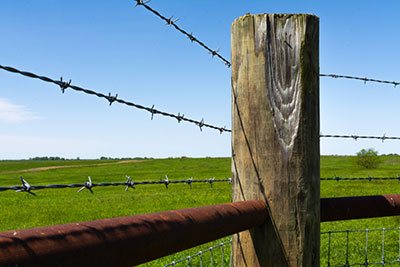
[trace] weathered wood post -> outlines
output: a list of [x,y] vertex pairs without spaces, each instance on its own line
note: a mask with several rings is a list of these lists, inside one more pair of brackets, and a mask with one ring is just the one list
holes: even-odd
[[266,202],[270,218],[263,227],[235,235],[233,241],[232,258],[234,267],[267,266],[271,267],[290,266],[319,266],[320,222],[319,107],[319,20],[316,16],[301,14],[297,15],[263,14],[261,15],[246,15],[235,20],[231,27],[232,57],[232,138],[233,201],[261,199]]

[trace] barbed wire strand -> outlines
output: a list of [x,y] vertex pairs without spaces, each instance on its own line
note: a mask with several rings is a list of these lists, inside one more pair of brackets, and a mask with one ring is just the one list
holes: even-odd
[[224,57],[220,54],[218,49],[216,50],[212,49],[193,35],[194,34],[187,31],[178,26],[176,23],[179,19],[175,19],[172,16],[168,18],[164,16],[159,12],[148,5],[149,1],[139,0],[135,0],[136,2],[136,6],[142,6],[149,11],[154,14],[161,19],[166,22],[166,25],[174,27],[176,30],[186,36],[192,43],[196,43],[202,47],[209,52],[212,56],[212,57],[216,57],[220,59],[228,68],[231,67],[231,62]]
[[71,80],[68,82],[63,81],[63,79],[61,76],[60,80],[55,80],[45,76],[41,76],[33,73],[32,72],[22,71],[13,67],[5,66],[0,65],[0,69],[27,77],[40,80],[46,82],[55,84],[61,88],[62,93],[64,93],[66,89],[70,88],[70,89],[90,95],[96,96],[107,100],[110,106],[115,102],[149,112],[151,114],[151,118],[157,114],[168,117],[174,118],[179,122],[183,121],[197,125],[202,132],[202,128],[205,127],[217,130],[221,133],[226,132],[232,132],[225,127],[220,127],[205,123],[204,119],[198,120],[191,119],[185,117],[179,113],[177,115],[159,110],[154,108],[154,104],[152,107],[148,107],[118,98],[118,93],[115,96],[110,93],[107,95],[88,89],[87,89],[71,84]]
[[[158,11],[148,5],[150,1],[140,0],[135,0],[137,6],[142,6],[149,11],[161,19],[166,22],[166,25],[174,27],[177,31],[186,36],[190,41],[198,44],[210,53],[214,57],[219,58],[229,69],[231,66],[231,62],[220,54],[218,49],[214,50],[193,35],[193,34],[179,27],[176,22],[180,19],[176,19],[172,16],[168,18],[163,15]],[[379,79],[363,77],[347,75],[331,74],[327,74],[321,73],[319,77],[325,77],[337,79],[344,79],[359,80],[365,83],[370,82],[378,83],[391,84],[395,87],[400,85],[400,82],[396,81],[381,80]]]
[[[151,115],[151,119],[153,119],[154,115],[157,114],[175,119],[179,122],[183,121],[197,125],[202,132],[202,128],[205,127],[217,130],[222,134],[224,132],[231,132],[231,129],[224,127],[220,127],[205,123],[204,118],[199,121],[184,117],[184,115],[179,113],[177,115],[172,113],[165,112],[154,108],[154,105],[150,107],[145,106],[118,98],[118,93],[115,96],[110,93],[107,95],[88,89],[83,88],[72,84],[70,79],[68,82],[64,81],[62,77],[58,80],[53,79],[45,76],[38,75],[34,73],[20,70],[16,68],[7,66],[0,65],[0,69],[2,69],[8,72],[15,73],[27,77],[40,80],[46,82],[54,84],[60,87],[63,94],[66,89],[70,88],[75,91],[82,92],[86,94],[96,96],[107,100],[110,106],[115,102],[149,112]],[[356,141],[359,139],[375,139],[380,140],[383,142],[387,140],[400,140],[400,137],[394,136],[386,136],[386,133],[382,136],[360,135],[346,135],[320,134],[320,138],[337,138],[352,139]]]
[[169,184],[188,184],[191,189],[193,183],[208,183],[212,187],[214,183],[232,182],[232,178],[222,179],[211,178],[205,179],[193,179],[193,177],[188,179],[178,180],[169,180],[168,176],[165,176],[165,179],[157,181],[133,181],[130,176],[126,176],[127,180],[124,182],[111,182],[93,183],[91,177],[89,176],[87,181],[83,183],[61,184],[37,185],[30,185],[27,180],[20,176],[21,185],[9,186],[0,186],[0,192],[11,190],[18,192],[25,192],[33,195],[37,195],[32,190],[53,189],[77,188],[81,188],[76,192],[80,192],[86,189],[92,193],[94,193],[92,189],[95,187],[123,186],[125,186],[125,192],[130,188],[135,189],[135,186],[140,185],[154,185],[163,184],[168,190]]
[[382,141],[383,142],[387,140],[400,140],[400,137],[394,136],[386,136],[386,134],[383,135],[383,136],[357,135],[340,135],[324,134],[320,134],[320,138],[337,138],[348,139],[352,139],[356,141],[359,139],[377,139]]
[[324,177],[319,179],[322,181],[380,181],[395,180],[400,181],[400,176],[396,177],[341,177],[335,176],[337,177]]
[[369,82],[382,83],[387,84],[391,84],[395,87],[399,85],[400,85],[400,82],[396,81],[381,80],[372,78],[370,78],[364,77],[366,78],[361,77],[345,75],[331,74],[320,74],[321,77],[338,78],[342,79],[346,79],[359,80],[365,82],[363,83]]

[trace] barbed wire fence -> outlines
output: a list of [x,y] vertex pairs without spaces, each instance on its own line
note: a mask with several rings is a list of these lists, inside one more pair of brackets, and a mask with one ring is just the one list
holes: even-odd
[[[137,6],[141,6],[152,13],[158,17],[162,20],[165,21],[167,26],[171,26],[190,40],[190,41],[198,44],[206,50],[212,57],[216,57],[224,63],[227,68],[231,68],[231,62],[227,58],[223,56],[219,53],[219,49],[212,49],[207,45],[194,36],[193,33],[189,33],[188,31],[183,29],[175,23],[179,20],[173,16],[169,17],[169,18],[163,15],[158,11],[148,5],[151,0],[135,0]],[[325,74],[321,73],[319,77],[325,77],[337,79],[346,79],[363,81],[365,83],[370,82],[388,84],[394,85],[394,87],[400,85],[400,81],[391,81],[372,78],[346,75],[332,74]]]
[[[400,228],[381,229],[347,230],[322,232],[320,237],[327,237],[326,256],[325,266],[352,266],[357,265],[364,266],[400,263]],[[149,112],[152,119],[157,115],[173,118],[179,123],[182,121],[196,125],[202,132],[203,127],[219,131],[221,133],[232,131],[227,128],[205,123],[204,118],[197,120],[185,117],[182,113],[174,114],[156,109],[154,105],[149,107],[119,98],[117,94],[105,94],[71,84],[71,79],[67,82],[61,78],[56,80],[30,72],[18,70],[17,68],[0,65],[0,69],[60,86],[62,94],[68,89],[105,99],[110,105],[117,103]],[[133,181],[128,175],[126,182],[113,182],[93,183],[90,176],[84,183],[66,184],[32,185],[21,176],[21,185],[0,187],[0,192],[12,190],[37,195],[32,191],[46,189],[79,188],[78,192],[87,190],[93,193],[93,187],[124,186],[126,191],[140,185],[164,185],[167,189],[170,184],[187,184],[192,188],[193,183],[209,183],[211,187],[214,183],[225,182],[232,183],[231,178],[225,179],[196,179],[170,180],[166,177],[159,181]],[[164,266],[177,266],[181,264],[188,266],[202,266],[205,262],[204,257],[208,257],[207,261],[212,267],[219,257],[222,267],[226,262],[225,255],[228,247],[230,249],[231,240],[229,239],[192,255],[175,261]],[[218,49],[213,49],[189,32],[178,26],[177,21],[174,17],[166,17],[148,5],[149,1],[135,0],[137,6],[141,6],[161,19],[189,39],[192,43],[196,43],[204,49],[214,57],[218,58],[227,68],[231,68],[231,62],[220,53]],[[337,138],[358,140],[359,139],[374,139],[383,141],[390,140],[400,140],[400,137],[392,136],[348,135],[319,134],[321,138]],[[324,77],[336,79],[345,79],[387,84],[398,86],[400,82],[353,76],[321,73],[319,77]],[[348,180],[368,181],[383,180],[400,180],[400,177],[386,177],[382,178],[372,177],[349,178],[341,177],[321,178],[323,180],[343,181]],[[340,242],[346,240],[343,253],[335,253],[335,255],[341,255],[345,258],[334,259],[331,252],[335,249],[335,237],[342,235]],[[379,248],[370,244],[373,237],[377,237],[381,240]],[[220,257],[215,256],[216,251],[220,251]],[[360,248],[359,243],[365,244],[364,248]],[[393,238],[396,234],[397,238]]]
[[[374,257],[376,253],[373,248],[371,249],[368,242],[370,237],[368,235],[370,231],[375,232],[380,231],[376,229],[374,230],[366,230],[365,251],[363,260],[353,260],[352,256],[354,253],[352,249],[351,256],[349,248],[351,243],[350,240],[350,233],[355,233],[360,231],[341,231],[322,233],[322,236],[326,234],[329,236],[328,246],[327,257],[326,266],[349,266],[358,265],[362,266],[379,265],[385,265],[389,263],[400,263],[400,233],[399,229],[381,229],[382,234],[380,256],[376,260]],[[193,36],[193,33],[188,34],[188,32],[179,27],[176,23],[178,20],[172,17],[168,18],[152,8],[147,3],[150,1],[136,0],[137,5],[142,6],[166,22],[166,24],[173,27],[187,37],[190,41],[198,43],[210,53],[213,57],[216,56],[229,68],[231,67],[231,62],[219,54],[219,50],[214,50],[210,48]],[[345,255],[345,260],[336,264],[331,258],[332,236],[334,234],[338,234],[341,233],[346,233],[345,253],[340,255]],[[395,87],[400,85],[400,82],[394,81],[383,80],[372,78],[353,76],[348,75],[328,74],[320,73],[320,77],[339,79],[357,80],[362,81],[365,83],[369,82],[386,84],[390,84]],[[384,136],[360,135],[351,135],[325,134],[320,133],[320,138],[334,138],[351,139],[355,141],[362,139],[371,139],[380,140],[383,142],[387,140],[400,140],[400,137],[382,135]],[[394,230],[392,231],[398,231],[398,254],[390,259],[389,255],[385,254],[385,241],[385,232]],[[381,178],[373,177],[338,177],[336,176],[332,178],[321,178],[321,180],[326,181],[332,180],[335,181],[373,181],[400,180],[400,177],[385,177]],[[175,262],[174,263],[165,266],[175,266]],[[179,262],[186,262],[184,258]],[[189,262],[186,266],[190,266]],[[353,248],[356,249],[360,246]]]
[[198,126],[201,131],[203,127],[212,129],[217,130],[221,133],[226,132],[230,132],[232,131],[224,127],[220,127],[205,123],[204,118],[200,120],[196,120],[185,117],[183,113],[182,116],[180,113],[176,114],[165,112],[154,108],[154,105],[150,107],[145,106],[118,98],[118,94],[113,95],[110,93],[107,95],[93,90],[87,89],[71,84],[71,79],[69,82],[65,82],[62,77],[58,80],[53,79],[45,76],[41,76],[30,72],[24,71],[11,67],[0,65],[0,69],[27,77],[40,80],[45,82],[54,84],[60,87],[63,94],[67,88],[71,88],[70,89],[107,100],[110,106],[115,102],[129,106],[138,109],[148,111],[151,115],[151,119],[153,119],[154,115],[160,115],[176,119],[178,123],[182,121],[194,124]]
[[142,6],[149,11],[167,23],[165,24],[168,25],[174,28],[179,32],[189,39],[192,43],[196,43],[209,52],[212,56],[212,57],[216,57],[219,58],[229,69],[231,66],[231,62],[220,54],[218,50],[211,49],[208,45],[201,41],[192,34],[194,33],[190,33],[180,27],[179,27],[176,22],[180,19],[176,19],[172,16],[168,18],[164,16],[159,12],[148,5],[146,4],[150,2],[151,1],[139,0],[135,0],[136,2],[136,6]]
[[[122,99],[118,98],[118,94],[112,95],[110,92],[108,95],[90,89],[86,89],[72,84],[70,79],[67,83],[61,76],[60,80],[55,80],[46,76],[39,75],[31,72],[20,70],[14,67],[0,65],[0,69],[26,77],[40,80],[45,82],[54,84],[60,87],[62,93],[65,93],[65,90],[69,88],[76,91],[101,98],[106,99],[110,107],[115,102],[131,107],[149,112],[153,121],[154,115],[160,115],[176,119],[179,124],[182,121],[197,125],[202,132],[203,127],[204,127],[219,131],[222,135],[223,132],[231,132],[231,129],[225,127],[216,126],[211,124],[205,123],[204,118],[197,120],[185,117],[184,114],[175,114],[159,110],[154,107],[154,105],[151,107],[146,106]],[[346,135],[320,134],[320,138],[333,138],[352,139],[356,141],[359,139],[373,139],[380,140],[383,142],[387,140],[400,140],[400,137],[396,136],[386,136],[386,133],[382,136],[360,135]]]
[[[191,189],[193,184],[206,183],[211,187],[216,183],[232,183],[232,178],[220,179],[216,179],[215,177],[204,179],[195,179],[192,177],[187,179],[175,180],[170,180],[167,175],[163,180],[149,181],[133,181],[130,176],[126,176],[126,182],[109,182],[93,183],[91,178],[89,175],[87,180],[83,183],[59,184],[37,185],[31,185],[26,179],[20,176],[21,185],[7,186],[0,186],[0,193],[5,191],[26,192],[35,195],[34,190],[53,189],[78,188],[80,189],[76,192],[80,192],[86,189],[92,193],[94,193],[92,189],[95,187],[108,187],[125,186],[125,192],[130,188],[135,189],[135,186],[150,185],[164,185],[168,189],[170,184],[187,184]],[[396,177],[337,177],[324,177],[319,179],[322,181],[370,181],[393,181],[395,180],[400,182],[400,176]]]
[[396,180],[400,182],[400,175],[397,177],[337,177],[339,176],[331,177],[324,177],[319,179],[322,181],[337,181],[335,182],[344,181],[370,181],[368,182],[375,181],[394,181]]
[[355,141],[357,141],[359,139],[375,139],[380,140],[383,142],[386,140],[400,140],[400,137],[394,136],[386,136],[386,134],[385,134],[382,136],[375,136],[367,135],[369,136],[363,135],[340,135],[324,134],[320,134],[320,137],[325,138],[335,138],[348,139],[352,139]]
[[63,184],[36,185],[32,185],[25,179],[22,176],[20,177],[21,185],[9,186],[0,186],[0,192],[12,190],[16,192],[25,192],[30,194],[35,195],[34,190],[51,189],[79,188],[81,188],[76,192],[80,192],[86,189],[92,193],[94,193],[92,189],[95,187],[106,187],[125,186],[125,191],[128,191],[129,188],[135,189],[135,186],[152,185],[164,185],[167,190],[171,184],[188,184],[191,190],[193,184],[206,183],[213,187],[213,184],[218,183],[232,183],[232,178],[220,179],[216,179],[215,177],[204,179],[195,179],[192,177],[187,179],[177,180],[170,180],[166,174],[164,179],[157,181],[134,181],[130,176],[126,176],[126,182],[111,182],[93,183],[91,177],[89,176],[87,181],[83,183]]

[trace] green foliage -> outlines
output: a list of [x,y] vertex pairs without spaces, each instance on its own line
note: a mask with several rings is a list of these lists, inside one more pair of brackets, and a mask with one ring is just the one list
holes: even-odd
[[368,149],[363,149],[357,153],[356,164],[361,167],[368,169],[374,169],[378,168],[378,167],[381,162],[381,161],[378,155],[378,152],[372,148]]
[[[126,192],[123,187],[102,187],[94,188],[94,196],[86,191],[77,194],[75,189],[45,190],[36,191],[37,197],[27,194],[8,191],[0,193],[0,204],[5,208],[0,209],[0,231],[99,219],[122,216],[222,203],[231,201],[231,185],[225,184],[214,184],[212,188],[207,184],[194,184],[192,190],[186,184],[175,184],[166,189],[158,185],[137,187]],[[99,160],[33,161],[0,161],[0,185],[17,185],[21,175],[32,185],[56,183],[83,183],[90,174],[94,183],[109,181],[125,181],[125,175],[130,175],[134,180],[161,180],[166,174],[170,179],[195,178],[226,178],[231,176],[231,158],[208,158],[204,159],[182,158],[172,158],[170,159],[146,160],[103,161]],[[400,172],[400,155],[380,156],[382,161],[380,167],[376,169],[361,168],[354,164],[355,156],[321,156],[321,177],[332,177],[336,175],[342,177],[396,177]],[[349,181],[321,181],[321,197],[332,197],[387,194],[400,194],[399,181],[375,181],[371,182]],[[397,217],[382,218],[321,223],[321,231],[351,229],[379,228],[399,227],[399,221]],[[331,259],[337,259],[336,264],[344,264],[346,235],[332,239]],[[151,262],[143,266],[162,266],[173,261],[195,253],[201,249],[205,251],[210,244],[209,244]],[[326,266],[327,253],[327,234],[321,237],[321,266]],[[363,252],[361,245],[350,248],[350,259],[358,259]],[[371,237],[370,245],[379,255],[381,244],[381,237]],[[389,235],[386,240],[388,250],[398,251],[395,242],[390,243],[392,239]],[[358,241],[353,234],[350,241],[362,244],[362,235]],[[229,249],[225,248],[226,264],[229,258]],[[215,259],[220,258],[215,254]]]

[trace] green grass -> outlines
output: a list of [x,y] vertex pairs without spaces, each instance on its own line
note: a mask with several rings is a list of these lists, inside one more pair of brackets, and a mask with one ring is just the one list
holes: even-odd
[[[229,183],[220,183],[211,187],[207,184],[195,184],[191,190],[188,185],[171,185],[167,190],[160,185],[140,186],[125,192],[123,187],[114,187],[94,188],[94,196],[86,191],[76,194],[76,189],[46,190],[37,191],[37,197],[28,194],[9,191],[0,193],[0,202],[2,206],[0,213],[0,231],[74,222],[168,210],[222,203],[231,201],[231,189]],[[89,161],[85,160],[75,161],[0,161],[0,186],[19,184],[19,177],[23,176],[32,185],[56,183],[83,183],[90,174],[94,182],[115,181],[125,181],[125,175],[129,175],[135,180],[161,180],[166,174],[170,179],[197,178],[226,178],[231,176],[230,158],[217,158],[197,159],[185,158],[183,159],[168,159],[133,161]],[[321,161],[321,177],[369,177],[397,177],[400,173],[400,156],[382,156],[383,162],[379,169],[373,170],[362,169],[354,164],[354,157],[335,156],[322,156]],[[396,181],[373,181],[369,182],[349,181],[321,181],[321,197],[330,197],[400,193],[400,183]],[[326,223],[321,223],[321,230],[380,228],[398,227],[400,221],[397,216],[384,218]],[[337,258],[337,264],[344,264],[343,258],[344,236],[332,240],[332,246],[337,246],[335,254],[331,251],[332,258]],[[146,266],[159,266],[196,252],[200,249],[196,248],[191,250],[152,262]],[[327,239],[324,235],[321,239],[321,266],[326,266]],[[358,257],[360,250],[353,247],[351,257]],[[355,234],[350,241],[357,244],[365,241],[356,239]],[[380,240],[372,241],[372,247],[380,247]],[[388,240],[388,249],[398,244],[396,239],[392,246]],[[54,169],[36,169],[50,166]],[[211,245],[207,244],[200,248],[204,249]]]

